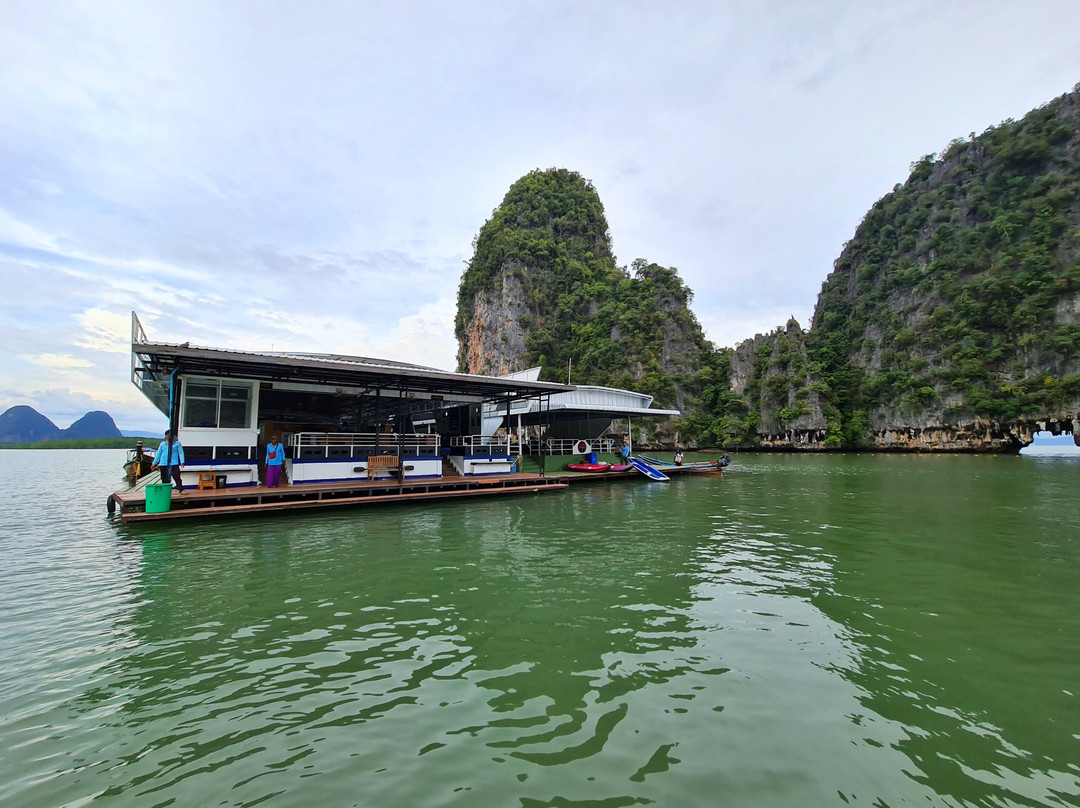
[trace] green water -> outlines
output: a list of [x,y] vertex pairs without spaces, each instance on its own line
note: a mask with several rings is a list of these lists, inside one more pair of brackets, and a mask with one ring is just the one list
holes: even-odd
[[1080,459],[1040,457],[737,456],[727,476],[585,484],[565,493],[124,529],[105,518],[104,498],[118,483],[123,451],[4,451],[0,463],[8,509],[0,556],[0,806],[546,806],[1080,805]]

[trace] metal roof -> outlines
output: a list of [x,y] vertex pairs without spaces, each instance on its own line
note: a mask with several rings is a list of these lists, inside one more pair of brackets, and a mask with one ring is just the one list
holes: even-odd
[[[631,416],[661,417],[680,416],[682,412],[673,409],[651,408],[653,396],[629,390],[593,385],[580,385],[573,391],[557,393],[548,397],[542,403],[534,399],[515,402],[510,407],[510,416],[521,416],[523,424],[543,423],[550,417],[573,418],[580,414],[587,416],[609,416],[613,419]],[[484,419],[504,418],[507,413],[501,402],[495,402],[485,405]],[[542,413],[542,418],[535,417],[537,413]]]
[[160,380],[178,369],[181,374],[239,378],[263,381],[294,382],[334,386],[413,391],[450,397],[454,395],[477,396],[492,400],[514,399],[575,390],[574,385],[456,373],[411,364],[379,359],[326,354],[239,351],[193,346],[188,343],[179,344],[133,341],[131,350],[144,374],[148,373]]
[[642,416],[660,417],[665,416],[681,416],[681,411],[657,408],[643,408],[619,407],[615,405],[595,404],[551,402],[549,409],[553,411],[566,410],[609,414],[613,417]]

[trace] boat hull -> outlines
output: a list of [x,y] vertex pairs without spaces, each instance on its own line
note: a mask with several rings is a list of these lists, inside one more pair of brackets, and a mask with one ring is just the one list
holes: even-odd
[[611,464],[605,463],[592,464],[586,463],[574,463],[572,464],[567,464],[566,469],[573,471],[598,473],[608,471],[612,469]]
[[123,468],[126,477],[133,483],[150,472],[152,464],[152,460],[148,455],[135,456],[134,452],[129,452],[128,460],[124,463]]
[[677,469],[686,471],[705,472],[718,472],[729,465],[730,459],[725,455],[713,461],[689,462],[678,464],[668,461],[662,461],[651,457],[638,455],[638,457],[652,467],[662,469]]
[[658,481],[669,481],[669,477],[639,458],[631,457],[629,460],[630,464],[638,471],[651,479]]

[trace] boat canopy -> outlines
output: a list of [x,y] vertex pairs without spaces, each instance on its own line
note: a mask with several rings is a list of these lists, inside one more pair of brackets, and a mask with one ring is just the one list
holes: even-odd
[[[548,425],[547,436],[554,438],[590,436],[595,438],[606,431],[613,420],[627,418],[680,416],[680,410],[652,408],[653,396],[623,389],[589,385],[578,385],[572,390],[554,393],[544,399],[518,400],[510,403],[508,407],[502,402],[490,402],[484,405],[484,434],[493,434],[501,427],[507,426],[506,417],[510,417],[509,425],[513,427],[519,420],[522,426]],[[540,367],[513,374],[515,378],[539,378]]]

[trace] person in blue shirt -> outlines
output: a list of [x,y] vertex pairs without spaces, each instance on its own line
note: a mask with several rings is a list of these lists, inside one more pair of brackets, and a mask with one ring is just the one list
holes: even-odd
[[624,463],[627,463],[629,460],[630,452],[630,448],[628,444],[624,442],[621,448],[620,453]]
[[[170,478],[174,481],[180,493],[184,492],[180,470],[185,464],[183,448],[179,440],[172,440],[168,429],[165,433],[165,439],[159,446],[156,452],[151,470],[160,469],[161,480],[162,484],[170,484]],[[171,447],[171,464],[170,461],[170,443]]]
[[270,488],[279,486],[284,455],[284,450],[282,446],[278,441],[278,435],[272,435],[269,442],[266,446],[266,487]]

